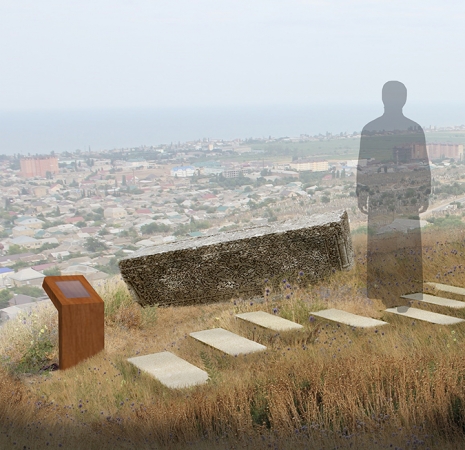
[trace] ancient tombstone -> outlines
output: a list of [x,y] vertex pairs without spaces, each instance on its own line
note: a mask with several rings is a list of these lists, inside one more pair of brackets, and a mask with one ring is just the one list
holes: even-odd
[[347,325],[355,327],[364,328],[376,327],[388,324],[383,321],[363,316],[358,315],[341,310],[332,308],[330,309],[323,310],[316,312],[312,312],[311,314],[318,317],[329,320],[338,322]]
[[104,349],[104,303],[83,275],[72,275],[70,276],[46,276],[43,281],[43,287],[58,311],[59,317],[59,370],[67,369],[92,356]]
[[283,332],[288,331],[303,330],[303,326],[299,324],[294,322],[272,314],[267,313],[263,311],[256,311],[252,312],[248,312],[234,315],[238,318],[246,322],[250,323],[269,330]]
[[208,373],[182,359],[170,352],[165,351],[163,352],[129,358],[126,360],[141,370],[151,375],[169,388],[184,388],[206,383],[208,379]]
[[424,293],[415,293],[411,294],[402,296],[404,298],[414,300],[420,303],[420,302],[427,303],[435,305],[459,309],[465,308],[465,302],[428,294]]
[[446,315],[423,310],[411,307],[405,306],[398,306],[400,307],[389,308],[385,310],[387,312],[410,318],[424,321],[436,324],[443,325],[450,325],[459,323],[464,322],[464,320],[456,317]]
[[205,330],[191,333],[188,335],[199,341],[226,354],[234,356],[248,354],[266,350],[266,346],[258,343],[221,328],[217,328],[213,329]]
[[264,294],[264,279],[278,283],[278,277],[297,278],[304,284],[316,281],[336,270],[344,270],[352,267],[354,259],[347,211],[341,211],[318,215],[309,216],[268,225],[221,233],[216,235],[198,237],[142,249],[120,260],[119,265],[122,277],[138,303],[142,305],[178,306],[227,301],[234,297],[248,298]]

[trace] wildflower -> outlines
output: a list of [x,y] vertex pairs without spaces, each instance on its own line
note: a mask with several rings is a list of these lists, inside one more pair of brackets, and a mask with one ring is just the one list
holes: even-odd
[[299,276],[303,276],[304,274],[303,270],[302,272],[301,270],[299,273]]
[[44,329],[42,328],[40,331],[40,333],[44,333]]

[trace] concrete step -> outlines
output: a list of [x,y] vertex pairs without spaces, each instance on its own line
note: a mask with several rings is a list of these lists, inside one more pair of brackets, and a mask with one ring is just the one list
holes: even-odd
[[436,305],[459,309],[461,308],[465,308],[465,302],[437,296],[432,295],[423,293],[416,293],[412,294],[404,295],[401,297],[405,298]]
[[243,320],[262,327],[270,330],[277,331],[287,331],[302,330],[304,327],[301,325],[289,320],[282,318],[278,316],[267,313],[263,311],[255,311],[246,313],[236,314],[236,318],[237,317]]
[[165,352],[150,354],[126,359],[131,363],[143,371],[148,373],[165,385],[170,388],[183,388],[206,383],[209,375],[204,371],[181,358],[169,352]]
[[223,352],[229,355],[235,356],[241,354],[247,354],[256,352],[266,350],[265,346],[240,336],[236,334],[221,328],[213,329],[190,333],[190,336],[197,340]]
[[458,324],[456,323],[464,322],[464,320],[459,318],[446,315],[423,310],[411,307],[405,306],[398,306],[400,307],[389,308],[384,311],[407,317],[424,321],[436,324],[447,325]]
[[432,288],[440,295],[444,295],[451,298],[459,301],[461,300],[465,301],[465,288],[454,286],[438,283],[432,282],[428,282],[424,284],[428,287]]
[[388,323],[386,322],[371,318],[358,315],[341,310],[335,309],[329,309],[311,313],[312,315],[320,317],[326,319],[342,323],[343,324],[355,327],[366,328],[384,325]]

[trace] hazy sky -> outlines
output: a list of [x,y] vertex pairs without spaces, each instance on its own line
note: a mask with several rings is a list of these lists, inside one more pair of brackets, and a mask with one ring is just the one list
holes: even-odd
[[465,102],[465,5],[464,1],[398,0],[139,0],[0,0],[0,110],[136,107],[306,104],[368,102],[381,100],[381,86],[388,80],[400,80],[407,86],[410,100],[416,102]]

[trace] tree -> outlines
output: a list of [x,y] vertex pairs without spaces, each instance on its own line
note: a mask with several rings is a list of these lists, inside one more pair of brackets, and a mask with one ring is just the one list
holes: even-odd
[[112,257],[107,264],[103,265],[98,265],[97,264],[96,269],[111,275],[119,274],[120,272],[118,262],[118,258],[116,257]]
[[8,307],[9,303],[7,302],[14,296],[13,292],[7,289],[2,289],[0,292],[0,308],[3,308]]
[[44,270],[43,273],[44,275],[49,276],[61,276],[61,271],[56,265],[55,267],[48,269]]
[[155,222],[142,226],[140,230],[142,234],[146,234],[148,235],[153,234],[159,232],[167,232],[171,230],[171,229],[168,225],[164,224],[158,224]]
[[26,253],[28,250],[16,244],[13,244],[9,246],[8,253],[6,254],[10,255],[14,255],[24,253]]
[[104,243],[97,239],[93,237],[88,237],[84,245],[87,251],[94,252],[102,251],[108,249],[108,246]]
[[20,269],[22,269],[30,266],[29,263],[28,263],[24,261],[19,260],[10,266],[11,270],[12,269],[16,272]]

